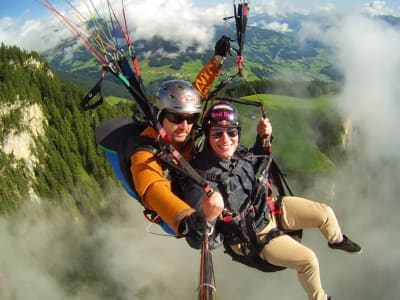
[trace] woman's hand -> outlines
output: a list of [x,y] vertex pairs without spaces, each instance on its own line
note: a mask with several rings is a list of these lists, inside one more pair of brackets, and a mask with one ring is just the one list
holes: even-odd
[[260,137],[264,139],[265,138],[270,137],[272,134],[272,125],[268,118],[261,118],[257,126],[257,132]]

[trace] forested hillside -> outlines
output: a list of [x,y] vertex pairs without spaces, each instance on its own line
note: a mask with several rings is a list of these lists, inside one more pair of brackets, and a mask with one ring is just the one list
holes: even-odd
[[[79,103],[85,94],[83,90],[71,84],[64,83],[54,76],[47,63],[38,53],[22,51],[18,48],[1,45],[0,50],[0,144],[3,151],[0,151],[0,211],[4,212],[17,207],[19,202],[29,199],[64,199],[67,206],[73,209],[78,208],[85,211],[99,205],[104,201],[101,190],[104,180],[110,177],[110,169],[103,155],[94,142],[93,131],[96,124],[112,116],[131,113],[128,105],[104,105],[96,110],[87,112],[80,110]],[[37,120],[39,114],[44,114],[40,122],[36,126],[32,120]],[[20,153],[21,147],[26,148],[24,153]]]

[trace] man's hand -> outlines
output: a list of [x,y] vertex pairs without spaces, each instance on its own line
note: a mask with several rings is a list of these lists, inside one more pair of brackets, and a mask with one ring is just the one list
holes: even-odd
[[222,195],[218,192],[213,192],[210,197],[206,196],[201,200],[202,206],[202,210],[204,218],[209,222],[211,222],[215,220],[222,212],[224,208],[224,201]]
[[230,56],[231,55],[230,48],[230,43],[232,40],[228,37],[224,35],[216,42],[215,47],[215,53],[213,54],[218,55],[224,57]]
[[204,217],[200,212],[197,211],[192,214],[184,218],[181,222],[178,230],[179,234],[186,237],[189,236],[197,236],[202,237],[204,234],[207,228],[207,223]]

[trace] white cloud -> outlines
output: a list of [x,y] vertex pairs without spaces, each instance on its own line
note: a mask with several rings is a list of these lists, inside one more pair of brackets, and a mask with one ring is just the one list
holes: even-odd
[[193,5],[190,1],[179,0],[175,1],[156,0],[154,1],[145,1],[141,3],[132,2],[126,6],[130,25],[133,30],[133,37],[140,39],[148,39],[157,35],[169,40],[177,42],[182,49],[184,49],[196,42],[200,44],[203,49],[209,49],[214,37],[214,24],[218,23],[222,24],[222,16],[215,15],[215,10],[211,14],[209,10],[201,10]]
[[[222,19],[224,15],[224,7],[220,5],[205,10],[194,6],[192,1],[178,0],[174,1],[158,0],[147,0],[143,1],[125,0],[125,9],[128,25],[133,39],[150,39],[156,36],[160,36],[177,43],[180,48],[184,50],[195,42],[200,45],[198,51],[209,49],[214,41],[214,24],[222,24]],[[42,51],[55,46],[60,40],[71,36],[64,23],[49,11],[49,15],[39,19],[24,20],[20,18],[12,19],[8,17],[0,20],[0,40],[7,44],[16,45],[24,49]],[[95,13],[92,7],[80,1],[75,1],[77,11],[69,7],[56,7],[66,16],[78,24],[82,23],[82,19],[90,20]],[[95,4],[100,15],[109,17],[109,13],[104,4],[97,4],[98,0]],[[113,4],[113,8],[123,26],[122,10],[120,4]],[[91,10],[91,15],[87,12]]]
[[373,1],[370,3],[365,5],[364,10],[369,14],[374,16],[381,15],[394,15],[395,13],[393,9],[387,7],[385,1]]
[[2,30],[2,31],[12,26],[13,24],[14,23],[12,18],[10,17],[5,17],[1,19],[0,20],[0,30]]
[[[43,200],[41,206],[26,202],[13,217],[0,216],[0,243],[1,247],[0,266],[0,299],[40,299],[103,300],[112,298],[125,299],[190,299],[195,293],[197,285],[197,263],[200,259],[198,253],[173,237],[161,237],[148,234],[145,229],[147,224],[141,212],[141,207],[119,191],[119,196],[114,203],[118,203],[123,209],[103,223],[93,227],[89,233],[83,219],[73,218],[67,211],[66,206],[48,205],[47,201]],[[180,288],[168,288],[174,286],[177,277],[180,277]],[[77,283],[72,290],[65,281]],[[84,282],[77,277],[83,274],[88,278]],[[53,202],[62,202],[58,199]]]
[[59,23],[52,15],[51,17],[46,17],[42,19],[34,19],[23,21],[17,18],[15,19],[8,17],[0,19],[0,40],[7,45],[15,45],[28,50],[35,50],[40,52],[55,46],[60,40],[71,37],[71,33]]
[[303,14],[307,14],[310,12],[307,10],[298,8],[290,3],[281,1],[279,1],[279,3],[275,0],[263,0],[260,5],[254,8],[255,13],[258,14],[266,14],[273,17],[284,17],[290,14],[298,12],[298,13]]
[[350,11],[364,11],[371,15],[389,15],[400,16],[400,5],[394,6],[392,2],[380,1],[373,1],[362,5],[355,2],[357,1],[334,1],[324,0],[326,1],[298,0],[295,1],[291,0],[260,0],[256,7],[254,4],[251,11],[256,14],[266,14],[272,17],[279,18],[288,16],[292,14],[310,15],[311,14],[329,14],[339,12],[346,13]]
[[400,91],[398,83],[400,76],[400,54],[398,50],[400,46],[400,33],[382,23],[377,22],[361,17],[352,17],[344,21],[341,30],[341,44],[336,46],[340,54],[339,61],[345,72],[347,82],[342,101],[343,107],[361,127],[368,141],[371,158],[380,155],[399,156],[400,139],[387,139],[387,134],[396,132],[400,125],[399,119],[400,109],[398,98]]
[[263,28],[274,31],[281,32],[281,33],[290,32],[292,31],[287,23],[280,23],[275,21],[273,22],[272,22],[263,26]]
[[255,14],[266,14],[272,17],[280,18],[281,17],[285,17],[292,14],[296,14],[307,15],[315,13],[329,13],[335,11],[336,7],[330,3],[323,4],[319,3],[315,5],[310,5],[309,1],[306,1],[306,3],[302,3],[298,1],[286,1],[266,0],[262,0],[259,6],[253,7]]
[[396,29],[384,23],[359,14],[352,14],[344,17],[336,22],[333,27],[323,29],[312,23],[303,24],[301,32],[301,39],[313,38],[321,41],[329,46],[334,50],[336,66],[342,70],[345,76],[345,84],[344,91],[340,98],[340,105],[343,112],[359,129],[368,145],[364,148],[369,159],[375,159],[379,156],[399,156],[400,140],[388,138],[389,135],[397,131],[400,126],[399,118],[400,112],[400,105],[397,100],[400,90],[398,83],[400,76],[400,34]]
[[[329,268],[331,273],[324,277],[324,281],[329,282],[332,287],[339,286],[341,282],[352,282],[351,291],[341,289],[332,291],[332,296],[345,299],[353,292],[363,299],[375,299],[374,291],[380,291],[382,299],[390,299],[400,292],[396,282],[388,282],[400,269],[393,251],[386,251],[385,241],[396,232],[392,229],[400,226],[397,212],[400,187],[398,183],[398,174],[400,174],[400,139],[396,133],[400,125],[400,87],[398,83],[400,76],[400,33],[397,29],[364,14],[353,14],[340,17],[328,27],[321,27],[314,23],[303,24],[301,39],[313,38],[332,48],[334,65],[344,73],[344,85],[342,93],[334,99],[342,115],[352,126],[349,136],[349,142],[346,155],[340,157],[337,164],[338,172],[335,178],[329,178],[330,186],[336,192],[334,207],[343,229],[351,232],[351,236],[366,249],[363,261],[358,261],[361,278],[354,279],[351,272],[347,274],[342,272],[346,265],[343,260],[335,273],[336,264]],[[370,278],[375,278],[378,272],[385,275],[373,281],[373,286],[366,287],[365,282]],[[386,253],[377,262],[375,258],[377,253]],[[374,229],[366,234],[365,224]],[[320,189],[321,180],[313,184]],[[342,275],[330,278],[330,274],[341,274]],[[358,264],[353,258],[350,264]],[[370,218],[372,212],[374,212],[374,217]],[[396,243],[393,248],[398,248]]]

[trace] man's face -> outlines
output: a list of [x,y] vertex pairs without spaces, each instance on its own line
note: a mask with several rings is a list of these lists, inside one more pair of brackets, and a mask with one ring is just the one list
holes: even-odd
[[197,121],[199,114],[182,114],[167,112],[164,113],[163,127],[168,135],[170,136],[173,142],[177,143],[181,143],[185,142],[189,135],[192,129],[194,122]]
[[209,138],[209,143],[212,149],[217,156],[222,159],[230,159],[236,150],[238,146],[239,140],[239,132],[238,128],[233,127],[229,128],[212,126],[210,130],[208,138]]

